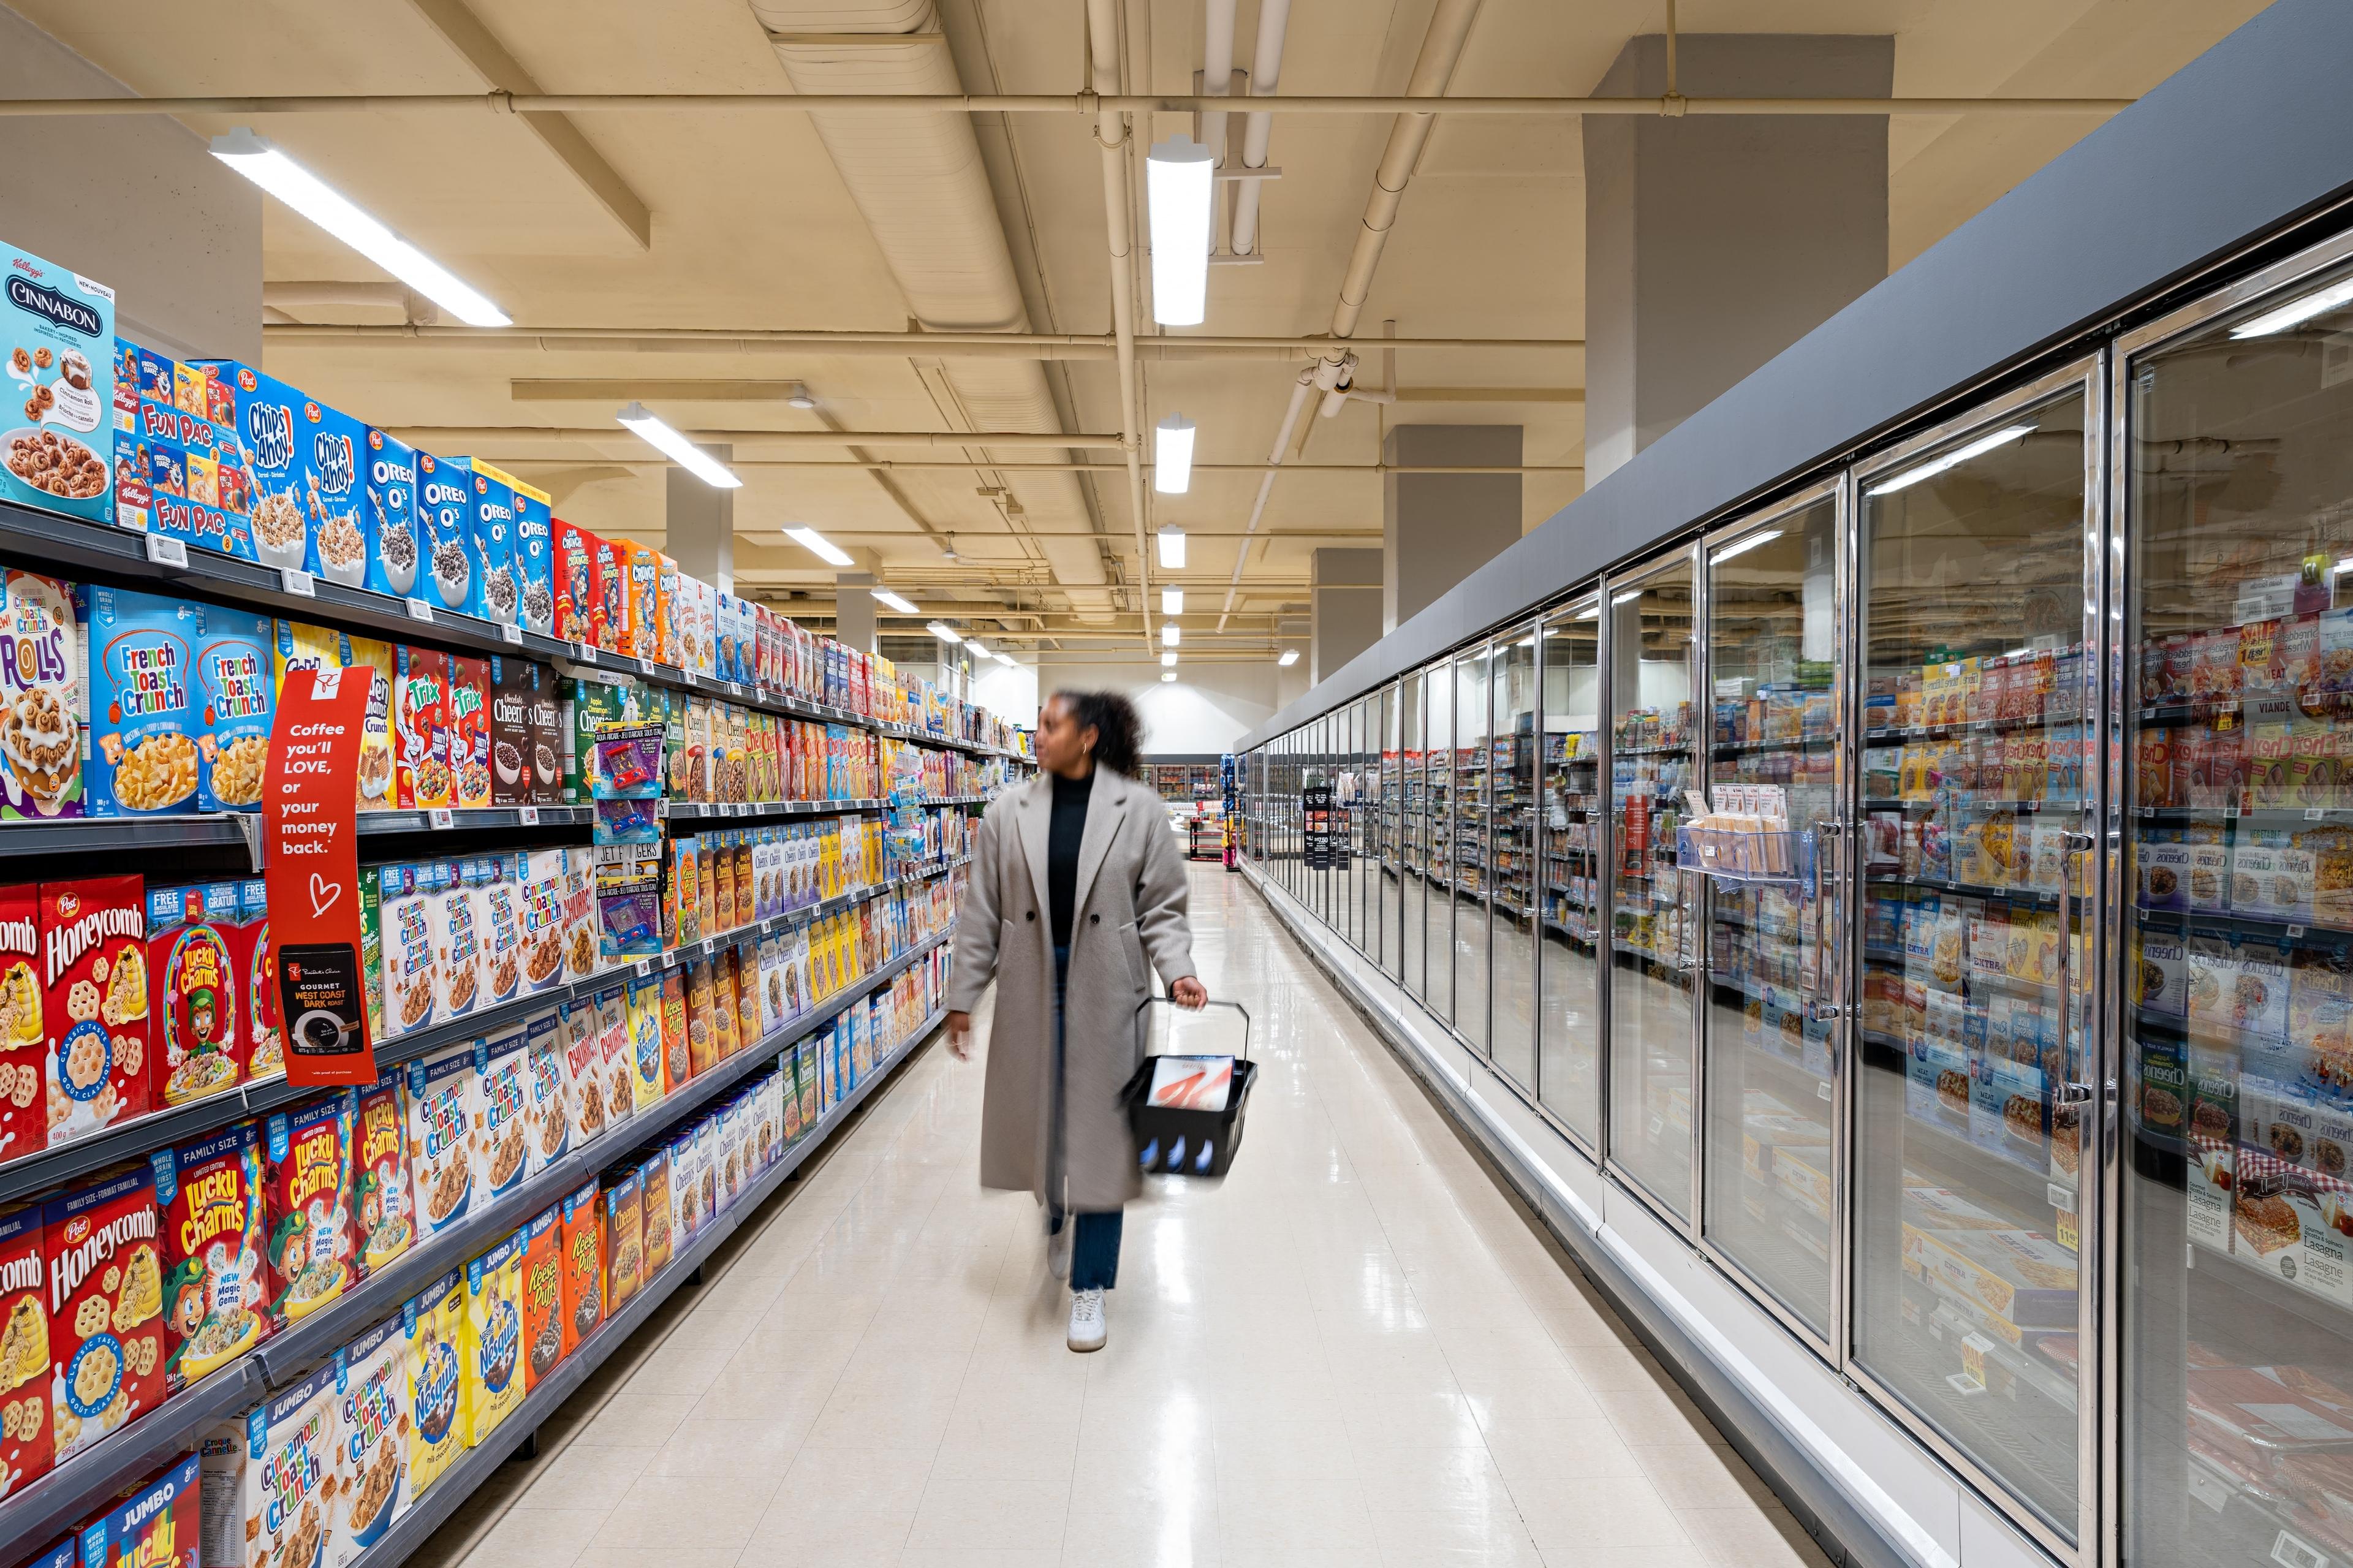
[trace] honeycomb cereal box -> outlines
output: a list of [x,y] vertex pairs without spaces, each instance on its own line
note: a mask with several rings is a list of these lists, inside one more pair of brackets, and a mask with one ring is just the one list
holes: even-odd
[[604,1280],[606,1245],[598,1185],[593,1178],[565,1198],[560,1205],[561,1353],[567,1356],[595,1331],[604,1315]]
[[446,1047],[407,1065],[408,1163],[418,1238],[431,1238],[463,1219],[470,1207],[478,1109],[478,1077],[473,1044],[466,1043]]
[[189,1452],[166,1464],[161,1470],[118,1494],[106,1513],[82,1529],[79,1539],[79,1557],[84,1568],[197,1568],[201,1556],[203,1501],[199,1457]]
[[116,817],[186,814],[193,810],[198,784],[198,712],[192,680],[199,615],[195,604],[99,585],[88,590],[90,747],[84,760],[84,806],[86,815]]
[[102,1174],[88,1184],[51,1196],[43,1209],[42,1225],[49,1284],[49,1394],[56,1461],[60,1464],[164,1401],[166,1387],[160,1224],[152,1167],[142,1163]]
[[40,906],[37,883],[0,885],[0,1160],[12,1160],[44,1149],[48,1143],[49,1109],[46,1089],[49,1079],[44,989],[38,974]]
[[275,709],[273,625],[270,617],[202,604],[196,607],[194,703],[198,758],[197,808],[206,811],[259,811]]
[[147,889],[146,923],[149,973],[156,978],[150,1037],[153,1056],[152,1093],[156,1105],[177,1106],[234,1089],[245,1075],[246,1032],[239,1025],[245,989],[239,983],[233,932],[243,914],[240,884],[231,881]]
[[405,1086],[397,1072],[387,1072],[372,1084],[349,1089],[354,1179],[354,1225],[359,1273],[364,1277],[383,1268],[406,1253],[416,1238],[415,1207],[411,1198],[407,1162],[408,1120]]
[[[151,1104],[147,1064],[150,1005],[142,879],[132,875],[42,883],[39,897],[40,956],[47,1040],[47,1143],[54,1145],[84,1136],[146,1112]],[[20,1072],[16,1094],[25,1087]]]
[[604,1236],[604,1311],[607,1317],[620,1310],[640,1289],[644,1277],[642,1241],[642,1176],[633,1169],[626,1173],[608,1173],[599,1199]]
[[161,1215],[167,1386],[174,1394],[245,1354],[271,1332],[262,1163],[258,1138],[251,1123],[242,1123],[195,1142],[150,1157]]
[[0,1210],[0,1477],[12,1493],[50,1468],[52,1441],[49,1394],[51,1327],[47,1311],[47,1274],[41,1205],[29,1204]]
[[405,1304],[399,1320],[407,1347],[407,1490],[413,1506],[467,1447],[466,1379],[463,1369],[466,1307],[465,1279],[453,1269]]
[[524,1342],[524,1378],[526,1390],[535,1388],[554,1371],[565,1353],[563,1297],[564,1267],[562,1206],[551,1205],[524,1226],[521,1274],[522,1330]]
[[402,646],[395,650],[393,734],[395,738],[396,791],[392,804],[400,809],[427,809],[454,805],[455,791],[450,739],[447,717],[448,658],[439,651]]
[[340,1297],[355,1278],[356,1244],[351,1211],[352,1184],[350,1096],[332,1093],[290,1112],[274,1113],[264,1121],[262,1149],[272,1293],[269,1309],[279,1327],[298,1321]]
[[115,456],[113,289],[14,247],[0,246],[8,258],[6,298],[0,304],[0,353],[5,353],[6,379],[0,386],[9,399],[0,434],[0,500],[102,521],[112,521],[114,502],[111,478]]
[[84,613],[69,584],[11,568],[0,579],[5,597],[5,641],[0,647],[0,820],[46,820],[83,815],[83,709],[81,685],[87,643]]
[[339,1465],[343,1473],[342,1500],[336,1510],[322,1568],[343,1568],[376,1542],[409,1504],[404,1481],[407,1471],[409,1346],[401,1319],[394,1317],[367,1331],[335,1353],[332,1364]]
[[518,1232],[466,1263],[463,1366],[466,1382],[466,1445],[478,1447],[520,1404],[525,1393],[524,1351],[521,1297],[524,1236]]

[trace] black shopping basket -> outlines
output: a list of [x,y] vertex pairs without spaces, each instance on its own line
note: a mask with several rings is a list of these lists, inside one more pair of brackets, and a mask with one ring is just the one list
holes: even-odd
[[[1231,1010],[1243,1021],[1241,1048],[1239,1056],[1145,1055],[1138,1068],[1121,1092],[1135,1137],[1139,1163],[1145,1173],[1215,1179],[1227,1173],[1240,1142],[1248,1097],[1255,1079],[1255,1066],[1249,1057],[1250,1015],[1240,1004],[1212,1001],[1204,1006]],[[1160,1062],[1194,1059],[1211,1065],[1230,1062],[1230,1085],[1222,1109],[1212,1110],[1148,1103],[1150,1091]],[[1157,995],[1147,998],[1135,1011],[1139,1036],[1148,1038],[1147,1008],[1176,1005],[1171,997]]]

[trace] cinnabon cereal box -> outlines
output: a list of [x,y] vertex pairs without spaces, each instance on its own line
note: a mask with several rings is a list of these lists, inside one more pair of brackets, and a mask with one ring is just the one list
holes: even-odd
[[146,920],[149,969],[157,983],[151,1037],[155,1048],[153,1095],[159,1105],[176,1106],[234,1089],[244,1076],[245,1042],[239,1016],[244,996],[236,960],[234,934],[243,914],[240,885],[232,881],[147,889]]
[[617,984],[598,993],[595,1001],[598,1052],[603,1063],[606,1115],[608,1125],[617,1126],[633,1116],[635,1106],[635,1057],[626,986]]
[[379,1539],[409,1503],[404,1481],[407,1470],[409,1350],[402,1321],[396,1317],[374,1327],[337,1352],[332,1362],[339,1462],[343,1475],[343,1500],[334,1515],[323,1568],[344,1568]]
[[397,1072],[382,1075],[374,1084],[351,1089],[355,1230],[358,1267],[362,1278],[381,1269],[406,1252],[416,1237],[415,1208],[411,1200],[407,1162],[408,1120],[405,1086]]
[[466,1447],[466,1379],[463,1369],[466,1298],[463,1275],[452,1269],[404,1305],[400,1320],[408,1352],[407,1451],[407,1489],[412,1506],[455,1461]]
[[404,646],[396,648],[393,678],[396,795],[393,803],[399,809],[426,809],[452,806],[455,803],[451,735],[448,726],[448,658],[439,651]]
[[674,1236],[670,1173],[666,1152],[656,1148],[639,1165],[639,1209],[641,1232],[642,1279],[649,1280],[668,1264],[672,1254]]
[[5,593],[5,620],[0,622],[0,819],[50,819],[82,816],[82,689],[87,632],[73,588],[61,581],[10,568],[0,578],[0,593]]
[[[284,1071],[283,1036],[273,966],[265,879],[248,879],[239,883],[239,921],[232,932],[231,966],[245,986],[246,1079],[250,1081],[276,1075]],[[371,1019],[373,1028],[380,1020]]]
[[81,1531],[79,1560],[84,1568],[198,1568],[201,1557],[202,1492],[198,1455],[188,1452],[164,1467],[160,1471],[120,1493],[106,1513]]
[[551,1205],[524,1226],[521,1264],[522,1329],[524,1344],[524,1379],[526,1390],[536,1387],[554,1371],[565,1353],[563,1297],[563,1237],[562,1205]]
[[568,1355],[595,1331],[604,1315],[606,1243],[598,1184],[593,1178],[564,1199],[561,1205],[561,1305],[562,1354]]
[[140,876],[129,875],[40,884],[41,973],[47,1045],[48,1142],[53,1145],[97,1132],[151,1109],[146,1061],[150,1008],[143,887]]
[[44,1149],[48,1142],[47,1051],[44,991],[38,973],[40,906],[37,883],[0,886],[0,1160],[13,1160]]
[[163,1403],[166,1394],[162,1258],[153,1170],[143,1163],[101,1174],[85,1185],[49,1197],[42,1215],[49,1291],[50,1397],[56,1461],[61,1463]]
[[571,1148],[577,1149],[602,1134],[606,1125],[606,1076],[596,1005],[592,1001],[565,1001],[557,1005],[558,1043],[564,1056],[564,1080],[568,1093],[564,1111],[567,1121],[567,1137]]
[[249,1121],[151,1158],[161,1219],[166,1341],[166,1386],[174,1394],[246,1353],[270,1333],[262,1163],[256,1131]]
[[563,1159],[571,1148],[573,1095],[568,1047],[570,1035],[563,1014],[551,1006],[530,1016],[525,1024],[531,1132],[526,1174],[533,1177]]
[[342,1484],[332,1363],[322,1366],[237,1418],[216,1426],[200,1447],[207,1563],[244,1563],[245,1568],[320,1568]]
[[31,1204],[0,1211],[0,1495],[12,1495],[50,1468],[52,1446],[50,1414],[51,1331],[47,1305],[47,1271],[41,1205]]
[[408,1064],[409,1168],[419,1238],[430,1238],[462,1220],[469,1211],[473,1184],[473,1153],[478,1117],[477,1068],[473,1044],[466,1043],[449,1047]]
[[356,1246],[350,1205],[352,1192],[350,1096],[333,1092],[292,1111],[272,1114],[264,1122],[263,1163],[269,1234],[268,1248],[272,1278],[271,1313],[280,1326],[299,1321],[341,1296],[355,1278]]
[[530,1084],[526,1026],[519,1023],[505,1026],[474,1045],[479,1084],[477,1104],[474,1184],[482,1203],[495,1202],[522,1185],[529,1174],[528,1161],[533,1132],[533,1098]]
[[609,1315],[619,1310],[640,1289],[645,1278],[642,1235],[642,1173],[633,1169],[626,1173],[607,1176],[611,1184],[605,1188],[601,1197],[605,1239],[605,1312]]
[[463,1370],[466,1379],[467,1446],[478,1447],[521,1403],[525,1392],[521,1290],[524,1237],[518,1231],[466,1264]]

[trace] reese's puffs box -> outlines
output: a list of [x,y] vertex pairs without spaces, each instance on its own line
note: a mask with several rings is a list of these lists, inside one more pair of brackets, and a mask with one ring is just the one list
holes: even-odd
[[524,1228],[520,1285],[525,1390],[536,1387],[556,1367],[565,1353],[563,1280],[565,1264],[561,1205],[554,1205],[530,1220]]
[[142,1163],[102,1173],[89,1183],[49,1197],[42,1215],[49,1296],[49,1364],[55,1459],[61,1463],[163,1403],[166,1387],[160,1224],[153,1170]]
[[49,1145],[89,1135],[150,1110],[147,1059],[150,1007],[142,879],[136,874],[40,884],[41,980],[45,994]]
[[604,1317],[605,1234],[598,1181],[593,1178],[561,1201],[561,1254],[562,1354],[569,1355],[597,1326]]

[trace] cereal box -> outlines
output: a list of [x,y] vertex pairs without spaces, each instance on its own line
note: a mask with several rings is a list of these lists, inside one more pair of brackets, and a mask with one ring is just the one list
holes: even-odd
[[409,1118],[404,1083],[397,1073],[387,1072],[371,1085],[348,1089],[353,1174],[353,1213],[358,1271],[364,1277],[383,1268],[406,1253],[415,1238],[415,1217],[408,1176]]
[[545,667],[536,667],[528,720],[528,744],[524,752],[530,765],[527,779],[530,803],[542,805],[560,804],[564,798],[564,762],[569,742],[556,677]]
[[159,989],[152,1003],[151,1043],[154,1052],[153,1096],[156,1103],[174,1107],[235,1088],[244,1076],[247,1039],[239,1019],[246,991],[239,982],[234,932],[243,918],[241,886],[234,881],[147,889],[146,923],[149,969]]
[[590,617],[593,642],[605,652],[624,653],[628,641],[628,606],[625,563],[627,553],[613,542],[589,534],[595,595]]
[[82,1568],[197,1568],[201,1560],[203,1499],[198,1455],[189,1452],[170,1462],[158,1472],[118,1494],[105,1514],[85,1527],[79,1535]]
[[521,1299],[525,1389],[535,1388],[555,1368],[565,1353],[563,1289],[564,1251],[561,1205],[551,1205],[524,1226],[521,1274]]
[[561,1000],[555,1009],[557,1020],[556,1040],[564,1058],[562,1072],[567,1098],[562,1113],[566,1118],[568,1147],[576,1150],[601,1134],[606,1127],[606,1077],[596,1005],[591,999]]
[[368,447],[366,427],[341,412],[307,397],[298,409],[303,500],[308,516],[308,540],[290,538],[280,546],[258,515],[254,522],[254,549],[265,565],[301,567],[352,587],[364,582],[367,552],[364,527]]
[[623,576],[627,639],[619,651],[635,658],[654,658],[659,654],[658,602],[659,573],[657,552],[631,540],[614,541],[617,562]]
[[713,1070],[719,1058],[719,1035],[714,1011],[712,963],[697,962],[686,965],[683,986],[689,1064],[686,1077],[699,1077]]
[[400,597],[414,596],[417,579],[417,455],[413,447],[376,428],[366,430],[367,468],[363,527],[367,551],[360,581],[354,582],[345,576],[350,565],[322,544],[322,566],[332,580]]
[[635,1109],[636,1057],[627,991],[624,984],[617,984],[598,993],[595,1001],[598,1051],[603,1063],[607,1122],[615,1126],[629,1119]]
[[192,682],[192,665],[196,646],[197,611],[194,604],[102,586],[89,589],[89,697],[91,748],[84,759],[84,809],[89,816],[124,816],[185,813],[193,809],[198,776],[197,735],[203,728]]
[[340,1297],[356,1277],[356,1241],[351,1208],[353,1192],[351,1107],[348,1095],[335,1092],[291,1111],[273,1114],[263,1122],[262,1152],[272,1291],[269,1308],[279,1327],[299,1321]]
[[358,810],[395,809],[401,804],[399,771],[396,761],[404,752],[398,718],[399,696],[395,683],[401,679],[399,652],[394,645],[339,633],[339,646],[344,668],[368,670],[372,686],[364,719],[357,776]]
[[467,1263],[465,1272],[465,1336],[463,1363],[466,1380],[467,1446],[479,1447],[521,1403],[526,1391],[522,1363],[523,1341],[521,1298],[524,1236],[518,1232]]
[[662,1021],[663,1005],[662,980],[659,974],[630,977],[626,983],[631,1054],[633,1106],[640,1113],[657,1106],[668,1089],[664,1068],[666,1058]]
[[554,630],[554,564],[552,547],[552,499],[549,494],[522,480],[510,478],[513,512],[511,556],[521,593],[521,623],[529,630],[545,634]]
[[565,978],[565,900],[568,862],[565,849],[560,847],[522,852],[514,858],[520,872],[517,889],[522,950],[522,982],[525,991],[536,993],[561,985]]
[[406,1488],[412,1504],[456,1461],[467,1445],[466,1380],[464,1370],[466,1298],[463,1275],[453,1269],[405,1305],[400,1318],[408,1355],[408,1440]]
[[672,1251],[674,1232],[671,1187],[667,1153],[657,1149],[639,1166],[639,1211],[641,1233],[642,1278],[649,1281],[669,1263]]
[[502,1027],[474,1046],[479,1079],[477,1136],[474,1151],[474,1185],[482,1202],[493,1202],[519,1187],[529,1174],[528,1156],[535,1133],[530,1082],[527,1028],[519,1022]]
[[[147,1111],[152,1101],[148,1079],[149,985],[145,949],[145,911],[141,878],[134,875],[40,884],[41,982],[45,994],[49,1145],[81,1137]],[[16,1095],[26,1089],[20,1067]]]
[[473,501],[470,467],[465,458],[441,458],[421,452],[417,454],[417,517],[424,551],[425,583],[431,588],[417,590],[435,609],[480,614],[480,563],[472,527]]
[[455,1045],[410,1063],[407,1069],[408,1163],[418,1236],[427,1239],[455,1225],[468,1213],[473,1186],[474,1151],[479,1120],[479,1077],[473,1044]]
[[46,1088],[50,1079],[43,988],[37,967],[39,946],[40,908],[37,883],[0,886],[0,1159],[16,1159],[47,1146],[49,1107]]
[[605,1241],[598,1184],[593,1178],[565,1198],[560,1206],[561,1354],[568,1355],[596,1329],[604,1315]]
[[472,508],[470,524],[480,587],[473,612],[494,621],[517,624],[520,612],[520,583],[513,558],[514,532],[514,501],[511,479],[504,472],[484,461],[472,458],[470,482]]
[[596,972],[600,961],[599,912],[593,882],[591,850],[575,847],[567,851],[565,881],[565,973],[573,981],[584,980]]
[[311,509],[308,479],[310,424],[303,416],[308,401],[301,393],[251,367],[231,361],[201,361],[180,368],[198,370],[227,393],[232,427],[246,475],[250,528],[240,528],[227,542],[242,559],[259,560],[263,543],[269,547],[269,564],[302,568],[308,564]]
[[662,974],[660,1015],[664,1093],[673,1092],[689,1082],[696,1069],[692,1059],[687,980],[681,969],[672,968]]
[[554,623],[553,636],[567,643],[596,642],[590,629],[590,611],[594,602],[593,537],[561,519],[551,521],[551,547]]
[[50,1394],[56,1462],[63,1462],[163,1402],[165,1394],[162,1261],[153,1170],[144,1163],[105,1173],[85,1185],[48,1197],[42,1220],[49,1288]]
[[332,1363],[343,1500],[335,1513],[323,1568],[343,1568],[376,1542],[409,1504],[406,1486],[409,1441],[408,1390],[411,1375],[410,1346],[402,1320],[394,1317],[367,1331],[336,1352]]
[[429,881],[420,881],[418,865],[396,863],[362,868],[362,880],[375,886],[378,963],[384,1005],[382,1035],[389,1038],[431,1026],[438,1014],[440,987],[434,926],[435,911]]
[[542,669],[534,661],[493,654],[489,661],[490,805],[506,806],[531,804],[533,795],[533,710]]
[[151,1159],[161,1222],[167,1387],[174,1394],[246,1353],[271,1331],[262,1156],[253,1124],[243,1123],[175,1150],[158,1151]]
[[111,470],[114,456],[114,298],[111,289],[10,247],[5,307],[0,307],[0,351],[5,351],[9,402],[0,431],[0,500],[102,521],[112,520]]
[[476,883],[476,901],[480,919],[479,938],[484,1005],[498,1005],[521,995],[524,925],[523,886],[517,874],[519,857],[498,853],[468,862]]
[[417,869],[419,885],[426,891],[431,913],[440,1015],[446,1018],[459,1018],[472,1013],[480,1001],[483,980],[481,931],[483,905],[478,861],[469,860],[419,864]]
[[639,1290],[645,1276],[642,1247],[642,1173],[633,1169],[625,1173],[608,1173],[600,1201],[605,1244],[604,1263],[604,1310],[607,1316],[620,1310]]
[[532,1015],[526,1023],[527,1080],[531,1097],[529,1152],[525,1174],[535,1175],[564,1158],[570,1149],[573,1094],[567,1051],[568,1033],[559,1009],[550,1007]]
[[87,631],[74,589],[63,582],[11,568],[5,573],[5,641],[0,644],[0,820],[69,817],[82,816],[82,690]]
[[671,1218],[670,1245],[674,1251],[687,1247],[712,1216],[705,1200],[705,1174],[701,1146],[695,1127],[689,1127],[671,1139],[667,1146]]
[[448,658],[446,726],[448,731],[448,754],[454,777],[454,797],[449,804],[461,807],[480,807],[491,805],[491,770],[490,676],[488,662],[484,658],[450,655]]
[[439,651],[402,646],[395,649],[393,732],[396,769],[394,805],[402,809],[427,809],[449,806],[456,803],[447,716],[448,658]]
[[678,607],[680,573],[675,560],[666,554],[658,554],[657,641],[660,650],[656,657],[663,663],[676,667],[682,662]]
[[12,1494],[50,1468],[52,1438],[49,1416],[50,1336],[41,1205],[37,1203],[0,1210],[0,1483]]

